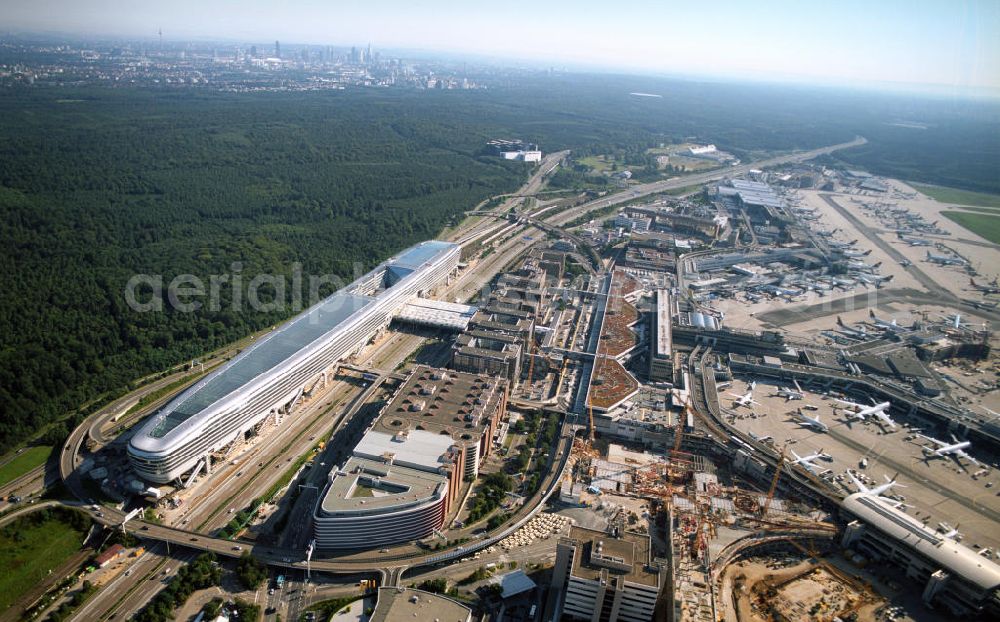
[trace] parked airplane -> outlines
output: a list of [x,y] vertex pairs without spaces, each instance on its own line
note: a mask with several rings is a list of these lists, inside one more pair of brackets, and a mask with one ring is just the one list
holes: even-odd
[[837,318],[837,323],[840,327],[843,334],[863,340],[869,336],[866,330],[862,328],[852,328],[845,325],[839,315]]
[[847,262],[847,265],[850,269],[863,271],[868,272],[873,272],[881,266],[883,262],[877,262],[874,264],[867,264],[861,261],[853,260]]
[[958,530],[960,524],[956,524],[956,527],[951,527],[947,522],[940,522],[938,525],[938,530],[942,535],[943,537],[951,539],[957,542],[960,542],[963,536]]
[[857,244],[858,240],[856,239],[850,242],[846,242],[832,241],[828,242],[829,246],[834,249],[839,249],[841,250],[850,248]]
[[876,326],[893,332],[909,330],[907,328],[899,325],[895,319],[888,321],[880,319],[875,315],[874,311],[870,309],[869,312],[869,317]]
[[912,247],[919,246],[931,246],[932,242],[924,238],[915,237],[911,236],[906,236],[900,233],[898,234],[898,238]]
[[852,258],[858,258],[867,256],[871,254],[872,250],[870,249],[864,252],[853,250],[843,250],[842,253],[845,257]]
[[928,251],[926,255],[926,260],[944,266],[950,265],[963,266],[967,265],[967,261],[960,257],[948,255],[934,255]]
[[857,488],[858,492],[868,495],[875,496],[879,496],[883,493],[888,491],[895,486],[905,487],[903,484],[898,484],[896,475],[891,480],[888,476],[884,475],[886,482],[869,488],[860,481],[851,471],[846,471],[849,477]]
[[803,427],[809,427],[819,432],[828,432],[829,428],[825,423],[821,422],[818,413],[815,417],[811,417],[803,413],[801,409],[797,409],[796,414],[799,419],[798,424]]
[[873,285],[877,287],[884,283],[891,281],[895,275],[883,275],[861,274],[857,275],[857,279],[866,284]]
[[754,440],[758,442],[765,443],[773,441],[773,437],[770,435],[760,436],[752,432],[749,432],[749,436]]
[[971,326],[972,324],[967,322],[963,322],[961,314],[956,313],[948,316],[944,316],[943,319],[948,322],[949,325],[954,328],[960,328],[963,326]]
[[995,278],[990,285],[981,285],[976,283],[973,278],[970,277],[970,284],[972,288],[985,294],[993,294],[1000,293],[1000,285]]
[[739,395],[732,393],[726,393],[736,398],[734,402],[736,406],[752,407],[752,405],[761,405],[753,399],[753,391],[755,387],[755,382],[751,381],[748,386],[748,390],[743,394]]
[[881,403],[877,403],[872,406],[867,406],[847,400],[835,399],[835,401],[846,405],[845,412],[849,413],[852,418],[858,419],[864,421],[870,416],[875,416],[886,425],[890,426],[892,429],[896,429],[896,424],[885,411],[891,406],[891,402],[887,401]]
[[777,396],[784,397],[786,401],[796,400],[800,400],[804,398],[804,393],[797,381],[798,380],[792,379],[796,389],[792,389],[788,387],[778,387],[776,394]]
[[810,473],[817,474],[818,472],[818,467],[813,462],[818,459],[830,459],[829,454],[825,454],[821,448],[819,452],[805,456],[799,456],[793,449],[791,452],[795,459],[791,464],[799,465],[807,469]]
[[924,447],[923,452],[925,456],[925,460],[933,458],[953,456],[957,459],[964,458],[977,465],[978,461],[964,451],[964,450],[972,446],[970,441],[960,441],[952,434],[952,443],[945,442],[922,434],[917,435],[931,442],[937,447],[934,448]]

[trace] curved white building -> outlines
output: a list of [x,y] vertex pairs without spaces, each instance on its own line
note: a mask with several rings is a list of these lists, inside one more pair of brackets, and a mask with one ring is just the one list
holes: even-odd
[[438,241],[429,241],[417,245],[384,262],[372,271],[304,312],[267,336],[175,398],[140,427],[129,442],[128,451],[132,465],[140,476],[151,482],[167,483],[191,471],[213,452],[223,448],[262,422],[267,416],[289,408],[307,386],[326,373],[344,357],[358,350],[410,300],[442,283],[459,264],[460,245]]
[[448,507],[449,479],[444,475],[378,461],[354,457],[348,460],[343,470],[332,474],[330,484],[318,505],[314,518],[314,532],[318,549],[355,549],[379,547],[422,538],[430,535],[443,524]]

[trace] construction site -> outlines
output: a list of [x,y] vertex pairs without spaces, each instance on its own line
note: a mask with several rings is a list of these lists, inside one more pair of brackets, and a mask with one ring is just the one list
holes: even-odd
[[[685,427],[695,416],[689,404],[676,419],[671,448],[654,454],[633,446],[596,438],[592,432],[576,438],[559,499],[564,503],[590,509],[610,525],[621,524],[632,532],[648,534],[655,557],[670,560],[671,572],[666,574],[672,585],[669,619],[679,621],[831,619],[836,612],[849,613],[881,602],[864,583],[825,562],[820,554],[834,550],[838,529],[833,518],[819,508],[776,495],[784,465],[779,464],[764,491],[727,463],[717,464],[708,453],[686,451]],[[778,558],[792,560],[794,572],[770,569]],[[592,429],[596,403],[589,408]],[[759,566],[768,572],[754,572]]]

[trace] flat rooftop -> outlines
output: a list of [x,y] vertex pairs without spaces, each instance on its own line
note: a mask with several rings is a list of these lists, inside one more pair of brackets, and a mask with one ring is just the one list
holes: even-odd
[[421,298],[416,298],[405,305],[397,315],[397,319],[416,324],[429,325],[461,331],[466,329],[470,321],[477,311],[477,307],[463,304],[432,300]]
[[471,619],[471,610],[457,602],[443,596],[415,589],[400,589],[389,587],[381,587],[378,592],[377,604],[369,620],[371,622],[418,622],[435,620],[439,622],[466,622]]
[[423,430],[410,430],[402,429],[393,434],[373,428],[367,432],[354,448],[354,456],[379,460],[391,458],[394,463],[427,471],[436,471],[446,464],[444,457],[448,455],[455,442],[449,435],[443,435]]
[[420,505],[445,495],[447,488],[447,480],[445,476],[403,466],[352,456],[340,471],[336,471],[321,503],[321,511],[328,516],[348,516],[354,514],[373,514],[396,511],[412,505]]
[[[574,526],[570,529],[568,538],[577,542],[579,548],[573,563],[572,575],[578,577],[591,580],[599,580],[602,570],[607,570],[610,576],[618,576],[631,583],[655,587],[660,585],[659,572],[649,570],[651,562],[650,541],[649,536],[626,531],[621,533],[618,537],[613,537],[606,532]],[[623,570],[626,565],[630,570]]]
[[407,430],[412,436],[421,431],[450,443],[460,443],[466,445],[479,440],[490,424],[490,418],[504,396],[507,388],[506,380],[482,375],[435,368],[422,365],[416,367],[386,405],[371,430],[391,436]]

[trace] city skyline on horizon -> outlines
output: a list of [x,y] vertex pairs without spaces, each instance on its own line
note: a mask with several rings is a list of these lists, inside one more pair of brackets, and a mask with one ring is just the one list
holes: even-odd
[[[695,8],[663,7],[639,0],[628,0],[618,13],[592,15],[590,1],[574,4],[578,10],[562,15],[556,6],[523,9],[538,12],[538,21],[516,27],[517,10],[502,15],[490,7],[455,7],[454,14],[440,20],[438,11],[453,3],[440,0],[418,10],[393,0],[382,3],[400,19],[388,20],[354,6],[332,7],[305,1],[275,8],[263,0],[238,3],[225,0],[204,5],[181,0],[182,7],[144,7],[140,10],[113,11],[119,0],[101,0],[82,7],[67,0],[15,1],[0,8],[0,16],[11,31],[71,34],[83,37],[156,39],[160,30],[168,41],[286,41],[292,45],[334,45],[342,48],[374,42],[379,48],[522,63],[538,66],[681,77],[698,77],[856,87],[880,90],[911,90],[966,96],[1000,95],[1000,4],[972,0],[952,4],[930,1],[911,4],[891,2],[853,12],[850,7],[864,5],[853,1],[837,7],[801,7],[783,0],[767,0],[752,11],[741,5],[728,6],[706,24]],[[649,12],[649,19],[638,20],[639,9]]]

